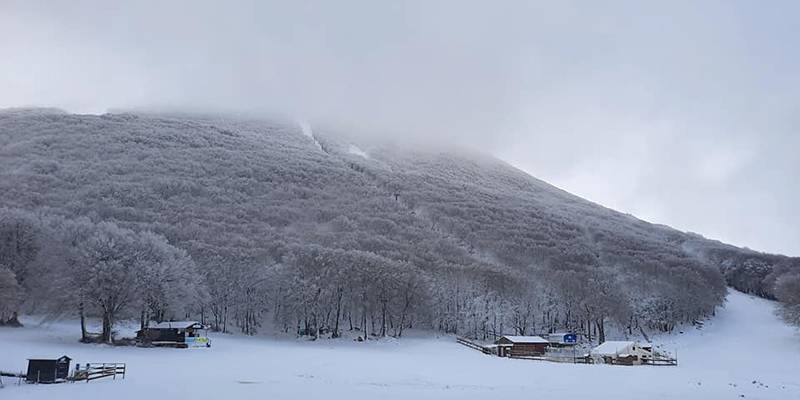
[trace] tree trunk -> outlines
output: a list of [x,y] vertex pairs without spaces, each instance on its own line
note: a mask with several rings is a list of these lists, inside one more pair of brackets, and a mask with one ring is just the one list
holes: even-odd
[[87,336],[86,324],[85,315],[84,303],[82,299],[81,299],[78,306],[79,308],[79,312],[81,331],[81,342],[87,342],[88,339]]
[[339,324],[341,309],[342,298],[343,296],[341,289],[337,292],[337,302],[334,327],[332,335],[333,338],[337,338],[340,336],[339,331]]
[[364,310],[363,319],[363,321],[364,341],[368,340],[368,336],[367,319],[367,315],[366,310]]
[[647,342],[649,342],[651,341],[649,337],[642,327],[640,326],[639,325],[639,330],[640,332]]
[[353,328],[352,316],[352,312],[348,312],[348,313],[349,331],[353,331],[354,327]]
[[104,310],[102,318],[102,330],[101,339],[103,343],[113,344],[111,329],[112,331],[112,317],[109,312]]
[[602,318],[597,319],[595,323],[597,330],[598,342],[601,344],[605,342],[605,341],[604,318],[600,317]]
[[224,306],[223,317],[223,327],[222,331],[223,333],[227,333],[227,326],[228,310],[228,306],[226,305]]
[[385,299],[382,303],[381,329],[380,336],[385,338],[386,334],[387,327],[386,320],[387,306],[387,302]]
[[[588,321],[586,323],[586,334],[589,342],[593,341],[592,340],[592,336],[591,323],[592,322]],[[582,323],[583,325],[583,322]]]

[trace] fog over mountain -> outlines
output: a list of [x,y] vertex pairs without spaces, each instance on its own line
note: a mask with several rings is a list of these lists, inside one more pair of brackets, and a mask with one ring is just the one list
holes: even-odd
[[800,399],[800,92],[800,1],[474,0],[69,0],[0,0],[0,396],[0,400],[51,398],[61,390],[67,398],[127,400],[149,392],[165,398],[459,399],[516,398]]
[[572,328],[603,339],[608,325],[620,330],[668,331],[709,317],[724,299],[726,282],[742,290],[785,301],[787,318],[797,318],[796,286],[800,281],[796,259],[753,252],[636,219],[565,192],[488,155],[465,149],[410,146],[287,121],[205,116],[137,114],[74,115],[51,109],[13,109],[0,112],[0,189],[0,282],[17,294],[0,301],[0,315],[21,311],[103,316],[105,336],[119,318],[164,319],[201,314],[219,329],[255,333],[265,320],[300,335],[338,334],[346,327],[380,335],[401,335],[405,328],[418,327],[479,337],[496,332],[533,332]]
[[98,114],[117,109],[207,111],[269,116],[280,115],[346,131],[415,141],[419,145],[448,143],[488,152],[537,177],[596,202],[651,221],[701,233],[738,245],[778,253],[800,255],[798,168],[798,70],[800,63],[792,38],[798,37],[798,2],[778,1],[762,4],[744,1],[643,3],[634,1],[541,3],[532,1],[472,2],[468,1],[334,2],[231,1],[224,4],[208,1],[140,1],[122,4],[85,0],[62,3],[9,0],[0,2],[0,52],[6,62],[0,63],[0,107],[43,106]]

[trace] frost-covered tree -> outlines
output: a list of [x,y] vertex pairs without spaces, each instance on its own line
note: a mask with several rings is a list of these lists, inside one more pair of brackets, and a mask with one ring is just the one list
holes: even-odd
[[775,284],[775,293],[777,297],[782,303],[782,314],[786,320],[800,326],[800,270],[793,273],[785,273],[780,276]]
[[69,270],[68,289],[76,294],[82,321],[87,303],[98,310],[102,323],[101,341],[109,342],[113,341],[113,326],[118,319],[138,311],[143,325],[152,318],[158,320],[183,315],[181,306],[198,298],[195,292],[199,291],[199,282],[191,260],[184,251],[171,246],[161,237],[148,232],[137,233],[108,222],[102,222],[90,228],[84,238],[73,243],[75,247]]
[[99,309],[102,320],[101,341],[109,343],[113,340],[112,331],[114,323],[133,305],[138,294],[137,289],[141,274],[140,256],[134,233],[110,223],[102,223],[97,226],[97,230],[78,246],[81,261],[76,272],[76,277],[87,301],[91,303]]
[[24,286],[30,265],[34,262],[42,246],[37,218],[32,213],[17,209],[0,208],[0,263],[14,273],[18,282]]
[[145,232],[137,234],[135,239],[138,252],[136,261],[138,266],[136,272],[135,295],[140,311],[140,323],[142,327],[146,327],[151,319],[159,322],[176,317],[181,317],[194,309],[190,306],[200,304],[205,298],[205,292],[201,279],[192,260],[185,251],[170,245],[162,237],[151,232]]
[[0,265],[0,325],[4,325],[9,324],[14,325],[18,325],[17,314],[20,298],[20,288],[18,284],[14,273],[7,267]]

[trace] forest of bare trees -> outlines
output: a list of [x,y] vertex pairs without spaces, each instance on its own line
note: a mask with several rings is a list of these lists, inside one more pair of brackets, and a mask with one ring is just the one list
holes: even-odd
[[[48,110],[0,111],[0,322],[15,323],[19,312],[102,320],[99,338],[81,328],[84,340],[114,341],[114,326],[119,320],[156,321],[197,317],[218,330],[256,334],[267,327],[300,336],[337,338],[346,332],[359,337],[402,336],[407,329],[420,328],[474,337],[488,337],[499,332],[523,334],[573,329],[601,342],[609,331],[669,331],[712,315],[726,295],[724,262],[732,257],[708,257],[710,241],[620,214],[571,195],[486,156],[453,151],[415,150],[365,144],[369,158],[347,151],[347,141],[332,135],[304,136],[293,126],[252,121],[134,115],[78,116]],[[787,317],[796,316],[797,268],[786,266],[792,271],[774,282],[768,292],[786,303]]]
[[740,291],[769,299],[776,300],[781,303],[781,314],[786,321],[800,326],[800,258],[761,253],[750,250],[742,249],[716,242],[707,242],[693,243],[690,247],[701,258],[710,263],[720,266],[728,285]]

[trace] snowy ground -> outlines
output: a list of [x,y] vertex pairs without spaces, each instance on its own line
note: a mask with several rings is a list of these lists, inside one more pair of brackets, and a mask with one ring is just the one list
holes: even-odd
[[112,398],[119,400],[145,398],[217,398],[224,395],[227,400],[251,398],[406,399],[565,398],[678,399],[800,399],[800,335],[773,316],[773,303],[735,292],[729,295],[727,307],[702,329],[659,339],[667,348],[678,349],[680,365],[676,367],[635,367],[561,364],[490,357],[456,344],[452,338],[419,338],[363,343],[323,340],[315,342],[279,340],[218,335],[212,337],[213,348],[193,350],[126,348],[78,344],[76,340],[77,327],[60,324],[19,329],[0,328],[0,370],[21,370],[27,357],[69,355],[77,362],[126,362],[130,372],[125,380],[53,385],[13,385],[8,378],[0,396],[3,400],[26,399],[78,398],[89,399]]

